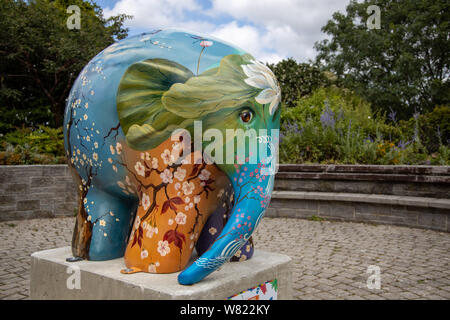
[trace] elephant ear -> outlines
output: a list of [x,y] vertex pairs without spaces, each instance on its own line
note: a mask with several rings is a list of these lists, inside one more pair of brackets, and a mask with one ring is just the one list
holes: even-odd
[[147,150],[155,147],[159,145],[168,138],[175,129],[186,126],[186,120],[183,116],[175,114],[166,108],[161,99],[164,94],[176,83],[183,83],[193,76],[193,73],[185,67],[175,62],[164,59],[149,59],[135,63],[128,68],[122,77],[119,86],[117,94],[117,108],[119,119],[122,129],[125,133],[128,145],[134,149],[141,150]]
[[192,77],[184,83],[177,83],[171,86],[170,90],[165,93],[162,98],[162,102],[167,110],[178,116],[185,118],[198,119],[202,118],[209,114],[219,110],[230,109],[234,109],[244,104],[250,99],[256,96],[260,90],[250,86],[244,81],[246,77],[241,66],[250,63],[254,58],[248,54],[242,55],[233,54],[224,57],[221,61],[219,67],[208,70],[196,77]]

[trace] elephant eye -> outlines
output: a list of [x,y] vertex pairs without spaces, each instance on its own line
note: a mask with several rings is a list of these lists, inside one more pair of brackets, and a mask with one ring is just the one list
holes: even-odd
[[240,113],[240,117],[243,122],[246,123],[250,122],[253,117],[253,113],[252,112],[248,110],[245,110]]

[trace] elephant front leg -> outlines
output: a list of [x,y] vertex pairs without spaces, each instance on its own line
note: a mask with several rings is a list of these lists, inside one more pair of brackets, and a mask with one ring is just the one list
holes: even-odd
[[192,252],[206,221],[217,206],[219,192],[228,185],[228,177],[214,165],[177,163],[178,149],[176,144],[166,142],[157,148],[149,151],[135,154],[130,153],[125,165],[137,188],[139,196],[139,205],[125,254],[125,263],[127,267],[122,273],[133,273],[139,271],[154,273],[168,273],[180,271],[185,267],[191,258]]
[[[218,200],[217,207],[208,219],[195,246],[197,254],[200,256],[210,248],[221,232],[229,219],[234,203],[234,191],[231,184],[228,184],[218,195]],[[254,244],[251,236],[248,241],[242,246],[230,260],[230,261],[235,262],[248,260],[253,256],[254,250]]]

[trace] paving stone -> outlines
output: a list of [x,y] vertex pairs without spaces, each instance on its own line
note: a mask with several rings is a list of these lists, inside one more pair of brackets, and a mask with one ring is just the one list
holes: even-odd
[[[265,250],[283,253],[292,257],[294,268],[293,278],[294,298],[299,300],[336,299],[446,299],[450,299],[450,234],[445,232],[388,225],[375,225],[360,223],[345,222],[313,221],[301,219],[265,217],[254,235],[255,246]],[[75,219],[71,218],[49,218],[0,222],[0,299],[27,299],[29,294],[29,284],[30,254],[36,251],[70,245]],[[367,272],[369,265],[380,266],[381,286],[380,290],[367,288],[367,279],[371,274]]]

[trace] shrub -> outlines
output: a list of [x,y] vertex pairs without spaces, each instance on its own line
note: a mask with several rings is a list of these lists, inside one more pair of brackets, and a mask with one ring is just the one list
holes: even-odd
[[[369,104],[349,90],[333,87],[316,89],[310,96],[299,99],[295,107],[283,109],[281,119],[280,163],[317,163],[380,164],[439,164],[444,165],[449,163],[449,151],[448,144],[441,139],[438,143],[436,152],[429,152],[419,135],[414,133],[419,131],[418,118],[403,126],[397,124],[394,115],[390,114],[390,123],[384,114],[373,114]],[[443,119],[438,123],[442,126],[441,135],[444,139],[448,129],[446,117],[447,110],[435,110],[434,114],[425,116],[421,123],[427,124],[424,128],[432,128],[438,119]]]
[[399,125],[402,131],[406,133],[409,136],[414,137],[431,153],[438,152],[441,145],[449,145],[450,141],[450,106],[436,106],[433,111],[421,115],[417,113],[410,119],[406,121],[403,120],[399,121]]
[[28,128],[19,128],[0,137],[0,164],[44,164],[65,163],[63,135],[62,128],[55,129],[43,126],[35,130]]

